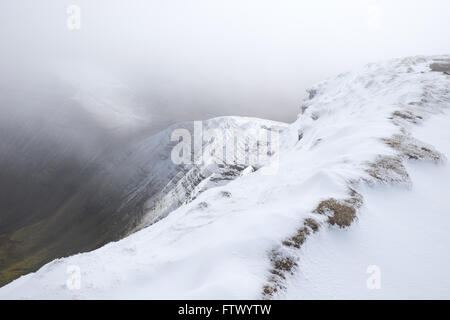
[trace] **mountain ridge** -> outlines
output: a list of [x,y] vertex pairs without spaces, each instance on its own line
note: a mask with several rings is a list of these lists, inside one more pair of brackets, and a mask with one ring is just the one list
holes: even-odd
[[[103,298],[222,298],[277,298],[292,289],[294,276],[301,274],[301,259],[305,259],[303,244],[317,237],[313,234],[346,233],[338,229],[354,228],[361,208],[366,210],[365,198],[368,186],[376,191],[391,185],[408,190],[413,186],[406,162],[415,161],[447,166],[448,155],[415,137],[413,128],[432,118],[443,117],[450,104],[450,78],[444,73],[431,67],[438,60],[440,65],[450,65],[450,56],[415,57],[371,64],[359,71],[340,75],[315,86],[302,106],[298,120],[282,132],[278,174],[263,176],[263,169],[241,177],[225,185],[206,190],[195,199],[173,211],[165,218],[118,242],[108,244],[98,250],[53,261],[34,274],[27,275],[0,289],[0,298],[65,298],[80,299]],[[74,265],[80,268],[81,289],[73,290],[65,287],[67,267]],[[450,259],[439,255],[431,258],[446,262]],[[300,294],[295,293],[288,298],[294,298]]]

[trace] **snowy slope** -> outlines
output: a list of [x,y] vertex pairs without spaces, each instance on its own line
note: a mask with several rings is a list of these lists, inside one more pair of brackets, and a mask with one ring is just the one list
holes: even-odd
[[[185,122],[175,124],[158,133],[130,146],[122,152],[121,156],[106,160],[110,165],[105,174],[120,177],[120,179],[115,179],[115,183],[120,185],[120,190],[126,190],[127,196],[120,206],[125,207],[130,203],[136,202],[136,198],[140,200],[139,212],[129,212],[129,215],[134,215],[130,222],[131,229],[138,230],[153,223],[181,205],[189,202],[202,192],[210,188],[225,184],[239,176],[246,167],[230,163],[212,162],[214,156],[205,154],[200,163],[194,163],[195,157],[199,157],[199,152],[195,154],[194,141],[195,122]],[[260,134],[267,134],[271,131],[279,131],[285,128],[286,124],[274,121],[253,118],[239,117],[220,117],[196,123],[205,131],[212,128],[222,136],[224,141],[231,140],[229,134],[233,129],[244,128],[255,130],[255,135],[248,133],[246,145],[238,145],[236,153],[244,153],[244,147],[256,150]],[[188,158],[193,162],[177,164],[171,160],[171,151],[179,142],[171,138],[174,130],[185,130],[191,134],[191,153]],[[201,141],[203,149],[218,143],[215,139],[211,141]]]
[[[369,65],[358,72],[344,74],[320,84],[310,90],[310,99],[304,102],[299,119],[283,132],[278,173],[270,175],[264,174],[264,168],[235,180],[226,185],[206,190],[191,202],[175,210],[162,220],[118,242],[111,243],[95,251],[53,261],[35,273],[24,276],[0,289],[0,298],[55,298],[59,299],[126,298],[318,298],[350,297],[387,298],[431,297],[449,298],[447,270],[449,263],[448,209],[443,204],[448,171],[448,138],[449,117],[443,113],[450,106],[450,78],[442,72],[431,72],[430,65],[437,59],[445,61],[450,57],[417,57]],[[366,292],[367,264],[380,266],[384,290]],[[71,265],[81,270],[81,288],[69,289],[66,285]],[[411,276],[421,275],[410,294],[407,279]],[[430,212],[430,219],[422,217],[425,206]],[[425,233],[419,242],[416,234],[421,231]],[[379,241],[379,230],[387,236]]]
[[[109,242],[118,240],[154,222],[181,205],[190,201],[206,189],[225,184],[239,176],[246,166],[229,163],[209,163],[212,158],[205,153],[204,162],[177,164],[172,161],[171,154],[178,142],[171,137],[176,130],[183,130],[191,135],[196,125],[206,130],[213,128],[227,141],[231,140],[228,132],[238,129],[247,128],[245,137],[247,142],[238,144],[236,154],[242,154],[246,147],[253,151],[258,145],[259,134],[270,134],[284,128],[287,124],[272,121],[250,118],[221,117],[205,121],[177,123],[157,134],[141,138],[137,137],[124,141],[113,148],[87,153],[87,160],[76,162],[77,154],[69,144],[62,150],[49,143],[40,143],[23,139],[7,139],[7,144],[2,144],[2,155],[24,155],[19,159],[9,158],[7,162],[1,161],[4,169],[0,174],[2,178],[0,229],[0,287],[22,275],[36,270],[54,259],[96,249]],[[202,142],[203,148],[217,144],[216,140]],[[253,165],[261,166],[264,159],[258,159]],[[193,149],[185,153],[193,158]],[[19,153],[18,149],[32,151]],[[67,149],[71,153],[60,152]]]
[[[450,295],[450,278],[447,273],[450,268],[449,246],[450,242],[450,211],[448,207],[448,198],[450,187],[450,165],[438,166],[432,163],[408,162],[406,167],[411,179],[412,185],[411,189],[397,186],[382,188],[365,187],[360,190],[366,202],[360,213],[358,221],[346,232],[335,229],[316,234],[306,243],[300,254],[299,272],[289,279],[286,292],[281,293],[277,298],[288,299],[448,299]],[[431,144],[450,158],[450,111],[432,118],[423,125],[412,130],[413,135],[423,141]],[[368,289],[367,282],[373,272],[369,266],[378,266],[380,273],[380,289]]]

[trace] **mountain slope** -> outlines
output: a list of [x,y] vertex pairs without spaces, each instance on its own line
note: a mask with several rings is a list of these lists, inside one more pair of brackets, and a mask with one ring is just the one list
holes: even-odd
[[[276,174],[266,175],[264,168],[235,180],[226,185],[206,190],[191,202],[173,211],[164,219],[118,242],[108,244],[98,250],[53,261],[34,273],[25,276],[0,289],[0,298],[231,298],[322,297],[330,286],[319,281],[319,277],[343,279],[349,275],[342,267],[333,273],[333,266],[351,255],[334,255],[326,261],[326,249],[310,255],[329,264],[314,272],[309,271],[319,264],[307,259],[312,249],[338,241],[333,235],[353,232],[365,224],[363,219],[355,224],[358,215],[369,215],[374,202],[377,215],[384,209],[377,194],[396,187],[402,195],[390,199],[399,202],[398,211],[416,196],[414,183],[424,187],[417,175],[418,165],[432,166],[437,170],[447,170],[448,139],[441,144],[432,139],[421,141],[414,129],[432,118],[440,118],[447,124],[449,118],[443,115],[450,105],[450,78],[444,73],[429,66],[448,66],[450,57],[438,57],[418,57],[372,64],[357,72],[340,75],[311,89],[309,99],[303,103],[299,119],[283,131],[279,155],[279,168]],[[445,278],[449,259],[448,250],[430,248],[427,258],[435,273]],[[415,233],[399,232],[401,244],[388,248],[391,265],[403,265],[396,250],[413,251]],[[81,272],[81,288],[73,290],[65,285],[70,274],[70,266],[76,266]],[[439,281],[437,276],[432,279],[433,294],[448,299],[447,283]],[[448,218],[437,226],[433,220],[422,220],[423,228],[436,228],[441,235],[449,227]],[[357,290],[343,281],[339,290],[330,291],[333,297],[345,292],[357,294]],[[386,217],[371,221],[373,230],[385,228]],[[434,192],[422,199],[441,201],[446,193]],[[400,285],[396,297],[409,297]],[[310,272],[312,281],[305,279],[302,267]],[[395,270],[389,276],[395,279],[403,270]],[[436,185],[446,185],[444,173]],[[436,216],[445,217],[445,212],[436,211]],[[351,240],[356,242],[361,239],[355,235]],[[448,125],[441,132],[448,135]],[[417,225],[417,220],[403,224]],[[308,283],[305,289],[298,283]],[[396,214],[392,208],[386,212]],[[414,214],[412,220],[421,215]],[[391,297],[392,291],[384,296]],[[431,130],[424,126],[426,133]]]
[[[48,143],[31,143],[24,137],[23,144],[32,146],[24,154],[35,162],[36,166],[26,166],[20,162],[20,166],[5,165],[1,167],[0,174],[7,183],[1,199],[2,214],[0,218],[0,286],[22,275],[35,270],[53,259],[95,249],[109,242],[117,240],[152,223],[170,211],[189,201],[204,190],[217,185],[224,184],[238,176],[246,168],[228,163],[210,166],[206,157],[205,163],[174,164],[170,157],[172,149],[179,142],[170,140],[174,129],[182,129],[193,134],[194,122],[186,122],[173,125],[157,134],[142,139],[130,139],[128,144],[119,146],[111,150],[88,153],[93,158],[85,161],[76,161],[59,148],[44,148]],[[261,134],[279,130],[286,126],[282,123],[251,118],[223,117],[197,123],[207,130],[211,128],[224,133],[224,140],[230,139],[225,133],[236,128],[248,127]],[[29,208],[29,213],[23,213],[23,207],[17,204],[21,197],[39,208]],[[249,134],[247,147],[254,149],[259,138]],[[18,139],[11,140],[12,150],[9,154],[17,156]],[[27,185],[32,195],[23,194],[20,183]],[[43,197],[33,202],[34,192]],[[216,143],[204,141],[204,147]],[[37,155],[34,149],[42,151],[42,155]],[[10,197],[14,190],[17,199]],[[11,173],[20,172],[20,177]],[[17,165],[19,161],[8,161]]]

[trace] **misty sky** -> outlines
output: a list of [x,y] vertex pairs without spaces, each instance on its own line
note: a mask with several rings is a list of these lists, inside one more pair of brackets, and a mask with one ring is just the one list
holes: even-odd
[[[68,82],[100,94],[111,94],[111,88],[104,89],[111,83],[120,83],[121,90],[125,87],[132,99],[119,98],[128,106],[150,117],[165,117],[174,121],[209,118],[220,115],[246,115],[290,122],[294,121],[306,88],[325,78],[380,60],[415,55],[450,54],[450,0],[327,0],[311,1],[289,0],[222,0],[131,0],[127,1],[99,0],[72,1],[54,0],[1,0],[0,5],[1,76],[2,84],[18,72],[39,82],[39,72],[53,73]],[[81,8],[81,30],[71,30],[66,27],[67,8],[72,3]]]

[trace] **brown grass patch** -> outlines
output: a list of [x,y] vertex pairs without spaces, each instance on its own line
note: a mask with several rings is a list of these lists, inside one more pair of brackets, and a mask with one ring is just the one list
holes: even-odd
[[289,256],[285,256],[281,254],[277,251],[272,251],[271,260],[272,263],[274,268],[273,273],[277,275],[279,271],[292,272],[293,270],[297,265],[296,261],[291,257]]
[[299,249],[306,240],[308,235],[318,231],[320,227],[319,223],[312,218],[306,218],[303,225],[293,236],[282,242],[283,247],[279,249],[270,251],[269,257],[272,267],[270,271],[270,276],[266,285],[264,285],[262,294],[264,298],[270,298],[278,291],[285,288],[284,281],[286,278],[286,274],[293,274],[298,265],[296,259],[285,250],[282,248]]
[[296,260],[291,256],[286,254],[280,250],[272,250],[269,255],[272,268],[270,271],[271,275],[268,280],[268,282],[263,288],[263,297],[270,298],[275,293],[280,290],[285,288],[284,283],[285,278],[286,278],[285,274],[288,273],[293,274],[294,270],[298,265]]
[[306,226],[310,228],[313,232],[317,232],[318,231],[320,226],[318,222],[315,220],[311,218],[307,218],[304,223],[305,225]]
[[424,143],[408,135],[402,134],[397,134],[389,138],[381,139],[384,143],[399,153],[395,156],[380,156],[374,161],[367,164],[366,172],[374,179],[379,182],[390,184],[400,184],[405,183],[410,184],[410,180],[409,175],[403,163],[403,159],[414,160],[427,160],[436,163],[442,162],[445,158],[442,154],[435,150],[433,146]]
[[295,235],[284,241],[281,243],[285,246],[290,247],[300,248],[301,245],[305,242],[306,238],[310,233],[309,229],[306,227],[302,227],[304,228],[299,229]]
[[321,202],[314,211],[316,213],[328,216],[328,223],[332,225],[337,225],[341,228],[349,227],[356,218],[356,214],[357,210],[362,206],[363,200],[362,196],[357,192],[350,187],[349,192],[350,197],[346,199],[342,200],[337,200],[333,198],[328,199]]
[[356,217],[356,209],[350,204],[343,201],[339,201],[333,198],[331,198],[321,202],[315,210],[315,212],[321,214],[328,215],[328,223],[332,225],[337,225],[342,228],[349,227]]
[[[272,267],[270,271],[270,275],[266,285],[263,286],[262,295],[264,299],[269,299],[280,290],[285,289],[285,283],[286,275],[293,274],[298,265],[297,261],[293,254],[292,249],[299,249],[305,242],[308,236],[316,232],[320,229],[320,224],[314,218],[306,218],[303,223],[302,227],[292,236],[282,242],[282,246],[278,249],[270,251],[269,256]],[[331,225],[337,225],[343,228],[348,226],[355,220],[357,209],[361,207],[363,200],[362,196],[353,189],[349,187],[349,198],[340,201],[333,198],[328,199],[321,202],[314,211],[314,213],[328,216],[328,223]]]
[[395,150],[400,153],[403,158],[414,160],[429,160],[437,163],[443,161],[443,155],[433,148],[433,146],[424,143],[410,136],[397,134],[389,138],[382,139],[383,142]]
[[366,172],[374,179],[379,182],[391,184],[392,183],[409,183],[410,179],[408,174],[404,166],[400,157],[390,156],[380,156],[373,162],[369,163]]
[[397,111],[393,112],[391,118],[388,119],[395,120],[404,120],[411,123],[416,124],[423,120],[423,117],[415,114],[412,112],[408,110],[405,110],[401,111]]

